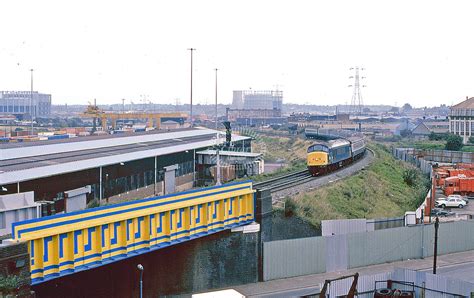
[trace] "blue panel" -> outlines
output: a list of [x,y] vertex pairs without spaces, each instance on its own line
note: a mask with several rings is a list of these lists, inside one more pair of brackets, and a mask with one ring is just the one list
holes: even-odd
[[157,229],[157,233],[161,233],[163,230],[163,218],[165,215],[165,213],[160,213],[159,216],[159,227]]
[[93,228],[88,228],[88,244],[84,246],[84,250],[85,252],[91,250],[92,246],[92,233],[96,231],[95,227],[91,227]]
[[136,233],[135,234],[135,238],[140,238],[141,236],[141,222],[144,221],[144,217],[142,216],[143,217],[138,217],[137,221],[137,225],[138,229]]
[[48,237],[43,238],[44,242],[44,250],[43,261],[46,262],[48,261],[49,252],[48,245],[49,242],[52,241],[53,237],[52,236],[48,236]]
[[117,228],[120,226],[120,222],[115,222],[113,227],[114,231],[114,238],[111,239],[111,245],[117,244],[118,238]]
[[82,230],[77,230],[79,231],[74,231],[74,254],[77,254],[78,252],[78,241],[77,237],[82,234]]
[[127,241],[129,241],[130,237],[128,236],[130,236],[129,232],[130,234],[130,224],[132,223],[132,219],[128,219],[127,222],[126,227]]
[[182,209],[179,209],[179,219],[177,224],[177,228],[181,228],[182,226],[182,215],[184,212],[185,211],[184,208],[180,208]]
[[233,211],[233,202],[235,199],[235,197],[232,197],[230,200],[230,206],[228,214],[231,215],[232,215]]
[[217,213],[218,209],[219,201],[215,201],[214,203],[215,207],[214,205],[214,210],[213,219],[216,219],[217,217]]
[[59,235],[59,257],[62,258],[64,257],[64,252],[63,239],[67,238],[68,234],[66,233],[64,233]]
[[30,251],[31,265],[32,265],[36,264],[34,262],[34,240],[31,240],[30,243]]
[[104,224],[106,225],[102,225],[101,230],[101,236],[102,242],[101,240],[102,247],[105,247],[105,230],[108,229],[108,224]]
[[149,235],[152,235],[152,224],[153,220],[155,217],[155,216],[153,213],[151,216],[150,214],[149,221]]
[[197,214],[196,223],[200,223],[201,219],[201,210],[203,206],[204,205],[199,204],[201,205],[198,205],[198,208],[197,212],[198,210]]

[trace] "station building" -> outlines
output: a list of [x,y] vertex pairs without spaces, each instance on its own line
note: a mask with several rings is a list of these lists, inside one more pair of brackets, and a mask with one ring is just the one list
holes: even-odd
[[449,118],[449,132],[458,135],[462,137],[464,143],[467,143],[470,137],[474,135],[474,97],[470,98],[466,97],[466,100],[451,107]]
[[[217,142],[221,143],[225,142],[225,133],[219,132],[220,136],[216,142],[216,130],[198,128],[187,128],[171,131],[153,131],[129,134],[95,136],[24,143],[8,143],[0,144],[0,195],[29,192],[34,191],[34,201],[63,201],[66,194],[72,190],[88,189],[87,199],[88,203],[95,198],[102,201],[122,195],[129,194],[130,199],[170,193],[189,189],[196,185],[199,152],[214,148]],[[229,156],[238,151],[237,162],[241,164],[242,155],[246,155],[250,164],[259,156],[251,154],[251,138],[242,136],[232,135],[232,145],[225,148],[228,163],[232,163]],[[58,203],[55,212],[68,209]]]

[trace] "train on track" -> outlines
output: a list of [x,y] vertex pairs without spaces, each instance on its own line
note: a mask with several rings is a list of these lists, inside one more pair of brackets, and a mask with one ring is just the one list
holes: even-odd
[[308,147],[307,152],[307,166],[310,173],[314,176],[329,173],[347,165],[359,159],[364,155],[366,148],[365,139],[361,136],[351,137],[343,139],[342,138],[333,140],[323,141],[319,141]]

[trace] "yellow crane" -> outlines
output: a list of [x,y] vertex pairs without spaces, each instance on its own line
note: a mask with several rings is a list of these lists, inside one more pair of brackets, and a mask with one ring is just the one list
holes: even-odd
[[94,118],[94,128],[95,126],[95,119],[100,118],[101,120],[102,128],[105,132],[107,129],[107,123],[109,119],[111,122],[112,129],[115,129],[117,120],[122,119],[147,119],[147,128],[154,127],[154,122],[156,122],[156,129],[160,129],[161,123],[161,118],[186,118],[189,116],[184,113],[149,113],[145,112],[131,113],[113,113],[105,112],[98,108],[94,101],[94,105],[89,104],[86,110],[81,116],[88,118]]

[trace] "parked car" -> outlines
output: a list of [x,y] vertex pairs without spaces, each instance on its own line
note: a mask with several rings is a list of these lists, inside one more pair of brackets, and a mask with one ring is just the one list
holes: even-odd
[[463,208],[466,204],[464,200],[460,198],[451,198],[447,197],[449,198],[441,199],[435,202],[435,206],[438,207],[444,208],[447,207],[456,207]]
[[469,203],[469,199],[465,196],[464,196],[457,194],[454,194],[450,195],[446,198],[459,198],[465,201],[466,205],[467,204]]
[[448,211],[443,209],[435,208],[431,210],[431,216],[444,217],[453,216],[454,214],[454,212]]

